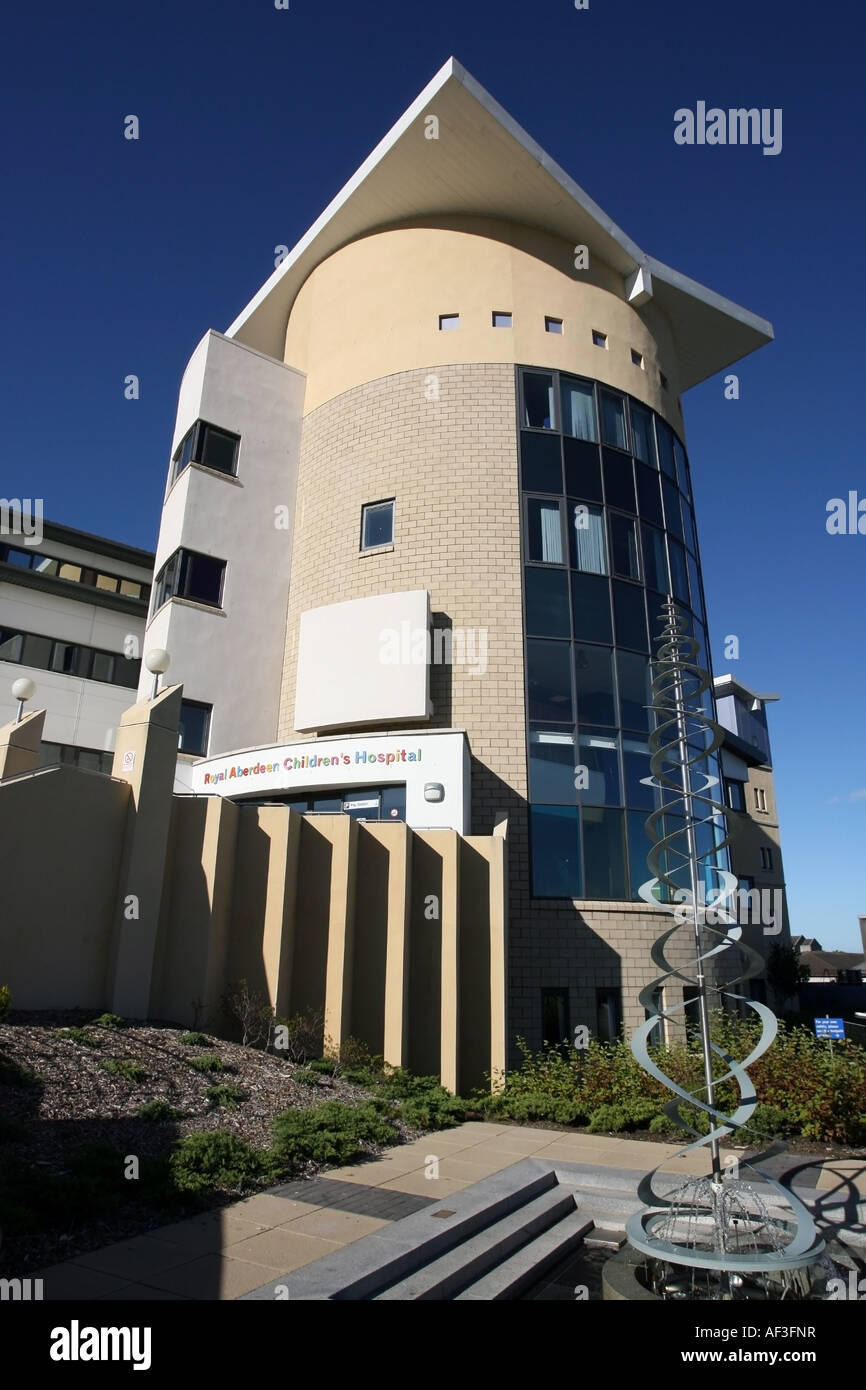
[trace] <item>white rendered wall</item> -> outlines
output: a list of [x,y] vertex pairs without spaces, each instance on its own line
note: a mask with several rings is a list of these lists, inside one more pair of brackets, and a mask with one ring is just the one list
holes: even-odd
[[[177,600],[167,602],[148,624],[144,650],[162,646],[172,655],[167,683],[184,685],[184,698],[214,705],[209,751],[266,743],[276,736],[284,645],[295,493],[305,378],[292,368],[214,332],[207,333],[195,351],[182,380],[171,453],[198,418],[241,436],[236,479],[191,464],[172,486],[169,478],[156,555],[156,573],[179,546],[222,559],[227,563],[222,611]],[[143,669],[139,694],[150,694],[151,679]]]
[[294,720],[294,728],[305,731],[422,719],[429,717],[429,653],[427,645],[430,626],[429,597],[425,589],[358,598],[302,612],[300,623]]
[[[18,706],[11,693],[12,681],[28,675],[38,687],[27,709],[46,709],[45,740],[105,751],[113,750],[115,729],[123,712],[137,701],[135,689],[81,678],[0,660],[0,725],[15,718]],[[120,654],[127,636],[134,636],[142,647],[145,621],[108,608],[21,585],[0,582],[0,611],[3,625]],[[122,566],[128,577],[149,581],[149,575],[131,565]],[[82,559],[84,552],[69,553],[65,558]],[[71,549],[52,545],[51,554]],[[92,566],[94,559],[89,553],[85,562]],[[121,573],[119,561],[112,572]],[[102,567],[109,570],[108,562],[102,562]]]

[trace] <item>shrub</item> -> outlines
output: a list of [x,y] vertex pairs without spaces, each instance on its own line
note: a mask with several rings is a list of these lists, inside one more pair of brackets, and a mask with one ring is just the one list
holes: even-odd
[[764,1137],[787,1137],[793,1132],[795,1125],[789,1113],[780,1106],[759,1102],[755,1107],[752,1117],[743,1133],[743,1137],[749,1142],[757,1142]]
[[288,1167],[308,1159],[318,1163],[344,1163],[363,1151],[364,1145],[380,1145],[392,1143],[396,1137],[396,1131],[373,1104],[351,1107],[339,1101],[329,1101],[313,1108],[301,1110],[287,1110],[276,1116],[273,1123],[274,1137],[272,1152],[274,1163],[280,1167]]
[[5,1022],[11,1008],[11,991],[8,986],[2,985],[0,988],[0,1024]]
[[236,1108],[238,1103],[247,1099],[247,1094],[241,1087],[231,1084],[224,1083],[209,1087],[206,1092],[206,1097],[218,1107],[230,1109]]
[[648,1127],[650,1133],[665,1136],[676,1137],[684,1133],[676,1123],[668,1116],[663,1114],[657,1114],[651,1119]]
[[133,1060],[108,1059],[102,1065],[102,1069],[111,1075],[118,1075],[132,1083],[138,1083],[146,1079],[148,1074],[145,1068]]
[[308,1010],[290,1017],[276,1019],[274,1033],[274,1050],[291,1062],[301,1064],[315,1059],[328,1061],[332,1068],[332,1074],[338,1063],[332,1058],[323,1059],[318,1056],[323,1049],[324,1016],[321,1011]]
[[190,1067],[200,1073],[221,1073],[231,1069],[218,1057],[214,1055],[192,1057],[189,1061]]
[[334,1076],[339,1066],[337,1060],[331,1057],[321,1057],[319,1058],[313,1058],[307,1062],[307,1070],[323,1075]]
[[0,1056],[0,1085],[18,1088],[23,1088],[38,1085],[38,1079],[35,1074],[11,1059]]
[[301,1068],[294,1072],[292,1076],[293,1080],[303,1085],[314,1088],[320,1088],[320,1074],[310,1068]]
[[153,1122],[161,1122],[183,1118],[184,1112],[173,1107],[167,1102],[161,1099],[156,1099],[148,1102],[139,1107],[136,1113],[138,1117]]
[[172,1183],[179,1192],[202,1195],[214,1190],[241,1190],[254,1184],[265,1170],[263,1156],[237,1136],[222,1130],[196,1132],[180,1142],[169,1159],[169,1167]]
[[381,1101],[396,1103],[396,1114],[409,1126],[416,1129],[431,1130],[453,1127],[465,1118],[466,1102],[454,1096],[442,1086],[437,1076],[415,1076],[402,1068],[394,1068],[384,1073],[370,1073],[369,1084],[375,1087],[376,1095]]
[[623,1105],[604,1105],[596,1108],[590,1115],[588,1128],[590,1133],[619,1132],[629,1128],[627,1111]]
[[93,1048],[97,1048],[101,1047],[101,1041],[88,1032],[86,1028],[76,1027],[67,1028],[60,1031],[59,1036],[78,1045]]
[[100,1015],[91,1021],[91,1026],[99,1026],[109,1028],[119,1029],[126,1026],[125,1020],[121,1016],[108,1012]]
[[206,1047],[211,1045],[210,1039],[203,1033],[198,1031],[188,1031],[183,1034],[180,1039],[180,1043],[190,1046],[201,1046]]
[[263,993],[250,987],[245,978],[229,986],[222,1002],[223,1011],[240,1025],[242,1036],[242,1045],[246,1047],[260,1045],[267,1047],[274,1021],[274,1011],[267,996]]

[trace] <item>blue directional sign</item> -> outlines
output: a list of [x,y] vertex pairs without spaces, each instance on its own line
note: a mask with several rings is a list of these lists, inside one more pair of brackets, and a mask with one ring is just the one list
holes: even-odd
[[816,1017],[814,1021],[816,1037],[840,1040],[845,1039],[845,1026],[843,1018]]

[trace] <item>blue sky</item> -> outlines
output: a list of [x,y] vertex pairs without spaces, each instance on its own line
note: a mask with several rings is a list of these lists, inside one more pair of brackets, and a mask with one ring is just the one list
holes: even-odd
[[[783,698],[770,712],[793,930],[818,937],[826,947],[858,948],[857,914],[866,912],[861,866],[866,826],[866,749],[859,725],[866,671],[862,594],[866,536],[828,536],[826,502],[853,489],[866,498],[863,437],[862,92],[863,13],[848,0],[809,6],[739,0],[708,8],[687,0],[592,0],[586,12],[566,0],[438,0],[434,6],[397,0],[291,0],[288,12],[265,0],[73,7],[51,0],[36,7],[16,6],[4,18],[2,191],[4,495],[42,497],[47,517],[146,547],[155,543],[179,379],[193,347],[208,328],[223,330],[271,272],[276,244],[292,245],[452,52],[630,235],[651,254],[774,322],[776,342],[740,364],[740,400],[726,402],[719,376],[684,397],[715,665]],[[768,158],[756,147],[680,147],[673,142],[674,110],[707,105],[783,108],[783,152]],[[727,634],[740,637],[740,663],[721,659]],[[141,377],[141,400],[123,400],[127,373]],[[123,139],[123,117],[140,116],[141,140]]]

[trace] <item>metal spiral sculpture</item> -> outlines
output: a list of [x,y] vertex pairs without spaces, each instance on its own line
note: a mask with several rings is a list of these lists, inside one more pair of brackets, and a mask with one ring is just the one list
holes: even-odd
[[[638,889],[643,900],[676,916],[676,924],[656,939],[650,955],[662,973],[645,987],[639,998],[650,1017],[632,1034],[631,1051],[642,1067],[674,1094],[664,1112],[695,1137],[679,1154],[708,1148],[712,1177],[691,1186],[705,1204],[700,1242],[694,1239],[696,1222],[683,1221],[683,1198],[670,1202],[652,1190],[658,1167],[644,1177],[637,1193],[646,1208],[630,1218],[626,1230],[631,1246],[645,1255],[677,1265],[728,1273],[800,1269],[816,1260],[825,1248],[806,1207],[790,1192],[755,1165],[786,1147],[774,1142],[746,1164],[757,1176],[780,1194],[795,1220],[774,1222],[772,1236],[745,1242],[731,1213],[736,1207],[732,1182],[722,1172],[719,1142],[748,1125],[758,1099],[747,1068],[771,1046],[778,1029],[773,1010],[729,988],[763,970],[763,958],[743,941],[737,918],[727,905],[737,892],[737,876],[717,866],[717,855],[731,843],[726,807],[712,795],[719,783],[704,761],[721,746],[725,732],[704,710],[700,699],[711,691],[711,677],[696,661],[698,647],[681,612],[669,598],[660,614],[663,627],[654,664],[652,704],[657,726],[650,736],[651,776],[643,780],[658,791],[661,805],[645,821],[653,846],[646,859],[652,877]],[[659,1008],[657,992],[674,979],[696,988],[705,1083],[698,1093],[688,1091],[665,1074],[649,1054],[649,1040],[655,1029],[688,1008],[688,1001]],[[749,1056],[738,1062],[710,1039],[706,968],[711,959],[717,976],[726,952],[745,957],[745,968],[736,968],[719,996],[745,1003],[762,1021],[762,1034]],[[683,929],[691,931],[695,954],[688,973],[672,965],[666,954],[669,942]],[[715,1097],[719,1086],[730,1079],[739,1087],[739,1106],[730,1116],[718,1110]],[[710,1130],[704,1135],[680,1113],[684,1104],[706,1113]],[[726,1073],[714,1079],[712,1054],[724,1061]],[[667,816],[683,817],[673,830]],[[691,1233],[679,1240],[684,1224]]]

